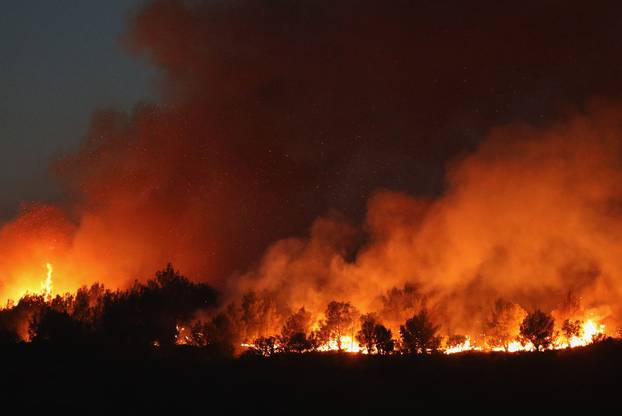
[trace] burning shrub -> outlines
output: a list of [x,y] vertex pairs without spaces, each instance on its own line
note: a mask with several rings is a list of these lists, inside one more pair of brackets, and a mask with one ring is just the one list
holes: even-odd
[[[17,304],[12,307],[0,311],[0,327],[3,332],[14,334],[18,340],[29,341],[31,333],[30,330],[30,324],[41,312],[46,306],[46,302],[44,296],[40,295],[33,295],[27,294],[20,299]],[[12,336],[6,338],[7,340],[13,338]]]
[[348,302],[339,302],[333,301],[328,304],[325,314],[325,320],[322,321],[318,334],[323,343],[327,344],[331,342],[335,342],[339,351],[341,351],[344,337],[348,336],[351,343],[353,336],[355,319],[358,313],[354,307]]
[[276,333],[283,321],[277,309],[276,302],[266,294],[258,295],[252,291],[245,294],[242,298],[240,313],[239,317],[242,334],[242,338],[246,341]]
[[566,319],[563,323],[561,328],[565,338],[569,346],[574,338],[580,338],[582,335],[582,327],[583,323],[579,320],[574,320]]
[[377,322],[376,316],[373,314],[366,314],[361,317],[361,328],[356,335],[356,339],[365,349],[368,354],[372,354],[376,352],[383,355],[393,352],[395,344],[394,340],[392,338],[392,332],[383,325]]
[[440,326],[433,324],[426,309],[424,309],[400,326],[400,333],[402,340],[402,350],[407,353],[414,354],[424,354],[437,351],[440,346],[441,337],[436,335]]
[[361,325],[361,329],[357,332],[356,339],[360,345],[364,347],[368,354],[372,354],[375,349],[375,327],[377,324],[375,315],[371,314],[366,314],[360,317]]
[[553,336],[554,320],[552,316],[541,311],[541,310],[537,310],[532,313],[528,314],[520,325],[520,335],[525,339],[531,342],[537,351],[544,349],[550,346],[553,340]]
[[490,345],[503,347],[508,352],[510,343],[514,340],[519,331],[521,323],[527,314],[523,308],[516,304],[507,301],[503,299],[498,299],[495,303],[489,320],[486,325],[487,338]]
[[376,349],[380,355],[385,355],[393,353],[395,346],[395,341],[392,336],[392,331],[381,324],[377,324],[374,328],[374,340]]
[[311,325],[311,314],[302,307],[295,313],[290,316],[286,321],[279,338],[282,348],[286,352],[295,352],[300,353],[314,349],[315,345],[314,341],[312,337],[307,337],[307,332]]
[[382,307],[378,315],[387,324],[392,327],[396,327],[425,307],[425,297],[419,292],[418,287],[412,284],[405,284],[403,288],[399,288],[395,287],[391,289],[384,295],[380,299]]

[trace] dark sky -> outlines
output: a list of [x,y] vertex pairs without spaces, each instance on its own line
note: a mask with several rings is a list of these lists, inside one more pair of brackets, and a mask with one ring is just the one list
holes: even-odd
[[127,13],[139,4],[138,0],[87,1],[71,0],[48,1],[44,0],[3,1],[0,16],[0,190],[0,218],[5,218],[13,213],[18,203],[23,200],[46,199],[54,195],[54,184],[46,173],[48,159],[60,152],[75,148],[84,136],[92,111],[99,107],[112,106],[128,110],[136,101],[154,96],[150,87],[153,69],[123,51],[119,44],[119,38],[123,32]]

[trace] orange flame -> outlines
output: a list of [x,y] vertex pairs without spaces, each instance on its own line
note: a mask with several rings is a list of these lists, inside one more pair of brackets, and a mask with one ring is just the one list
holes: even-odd
[[41,283],[41,290],[46,300],[50,300],[52,297],[53,285],[52,276],[53,272],[53,268],[49,261],[46,265],[47,273],[45,281]]

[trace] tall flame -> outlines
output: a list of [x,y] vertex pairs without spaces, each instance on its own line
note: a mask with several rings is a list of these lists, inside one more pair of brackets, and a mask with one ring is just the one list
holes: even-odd
[[41,291],[44,296],[46,300],[50,300],[52,296],[53,284],[52,277],[53,273],[53,269],[52,264],[48,262],[46,265],[47,273],[46,278],[41,284]]

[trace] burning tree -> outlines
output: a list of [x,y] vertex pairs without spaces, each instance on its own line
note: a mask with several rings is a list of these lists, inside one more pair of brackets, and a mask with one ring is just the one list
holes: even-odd
[[375,346],[379,354],[382,355],[390,354],[394,351],[395,345],[395,341],[392,336],[392,331],[381,324],[377,324],[374,328],[374,332]]
[[391,331],[377,321],[375,314],[367,314],[360,317],[361,327],[356,336],[356,340],[364,347],[368,354],[376,352],[383,355],[391,353],[394,348],[394,342]]
[[523,308],[516,304],[512,303],[500,298],[495,303],[490,318],[486,324],[487,337],[490,344],[494,346],[501,346],[508,352],[509,346],[519,332],[521,323],[527,314]]
[[400,326],[400,333],[402,340],[402,347],[405,352],[413,354],[427,354],[429,351],[434,352],[440,347],[441,337],[436,335],[440,326],[434,324],[431,320],[426,309],[422,309],[419,313],[406,321],[405,324]]
[[375,315],[371,314],[366,314],[360,317],[361,323],[361,328],[358,332],[356,336],[356,340],[364,347],[369,354],[373,353],[375,349],[375,327],[377,324]]
[[393,288],[380,297],[382,305],[379,315],[383,321],[391,326],[400,324],[426,306],[425,305],[425,297],[419,292],[418,287],[412,284],[405,284],[403,288]]
[[265,336],[270,333],[276,333],[282,321],[277,310],[276,303],[268,296],[264,294],[259,295],[252,291],[247,293],[242,297],[241,310],[241,314],[240,318],[243,330],[243,340],[252,340],[258,337]]
[[313,340],[307,337],[307,333],[311,325],[311,314],[302,306],[298,311],[290,316],[286,321],[281,332],[279,339],[283,349],[286,352],[297,352],[299,353],[313,349],[314,345]]
[[[215,306],[216,292],[208,285],[190,282],[169,265],[144,284],[137,282],[129,289],[111,291],[98,284],[81,288],[74,294],[47,296],[40,294],[24,295],[17,304],[11,303],[4,309],[0,309],[0,343],[12,343],[17,340],[68,343],[85,342],[98,344],[147,345],[166,346],[174,344],[201,347],[217,356],[229,356],[246,348],[254,349],[262,355],[284,352],[327,351],[333,350],[387,354],[393,351],[396,343],[390,330],[378,321],[384,315],[368,314],[361,317],[358,333],[354,329],[359,313],[349,302],[331,302],[326,308],[324,320],[315,325],[313,317],[304,307],[293,313],[286,304],[277,304],[273,294],[248,292],[241,301],[233,301],[217,311],[205,310]],[[526,315],[520,306],[499,298],[494,304],[489,319],[485,322],[486,343],[469,336],[450,336],[442,350],[448,354],[470,350],[487,351],[504,349],[508,351],[554,348],[578,347],[606,338],[605,325],[587,315],[573,315],[586,320],[564,320],[559,332],[554,332],[554,317],[539,311]],[[400,326],[401,348],[405,353],[424,354],[439,349],[441,337],[437,335],[439,327],[430,318],[425,308],[421,308]],[[424,304],[424,297],[419,296],[413,288],[391,290],[380,309],[381,313],[390,311],[397,312],[399,303],[408,308],[415,307],[419,299]],[[569,295],[566,310],[577,311],[577,301]],[[283,323],[282,311],[288,311],[289,315]],[[521,343],[512,341],[519,332]],[[435,311],[443,310],[442,305],[435,304]]]
[[520,325],[520,335],[527,340],[531,342],[538,351],[547,348],[552,342],[553,338],[554,318],[549,314],[545,313],[540,310],[537,310],[532,313],[528,314]]
[[566,319],[563,323],[561,328],[565,338],[568,345],[571,345],[572,339],[576,338],[580,338],[582,335],[582,322],[579,320],[574,320]]
[[355,316],[357,313],[354,307],[348,302],[339,302],[333,301],[329,303],[325,312],[325,320],[323,320],[320,326],[319,335],[320,339],[325,343],[332,341],[336,342],[338,350],[342,352],[342,346],[343,338],[349,335],[351,339],[354,327]]

